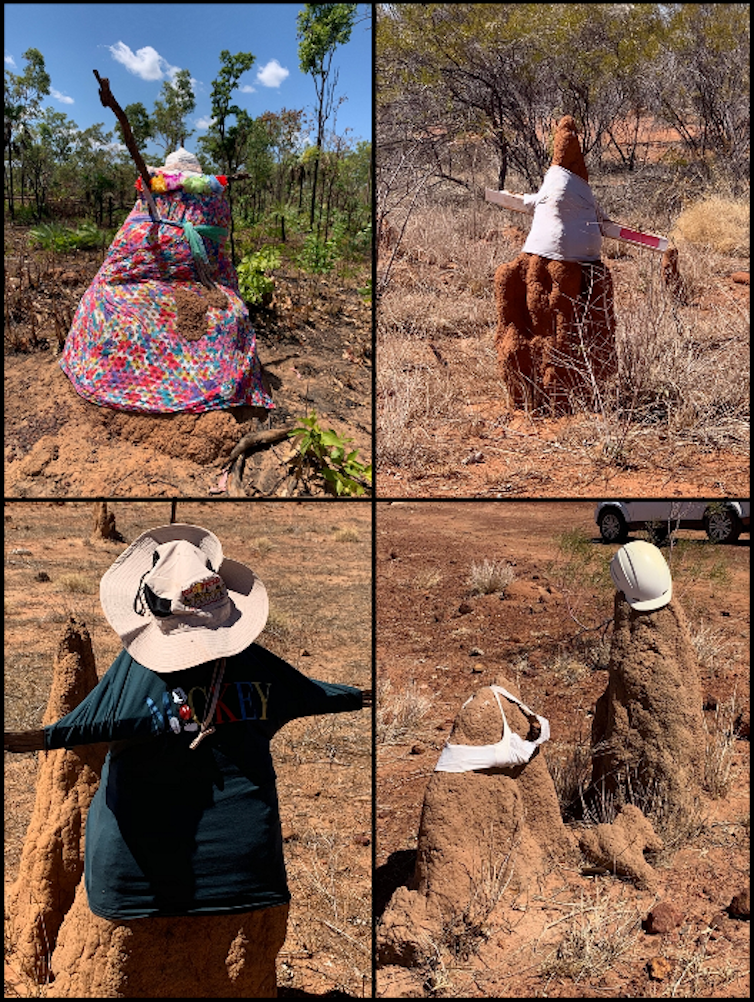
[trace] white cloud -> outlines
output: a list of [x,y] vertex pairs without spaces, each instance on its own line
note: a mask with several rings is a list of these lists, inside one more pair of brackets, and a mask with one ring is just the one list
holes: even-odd
[[16,68],[16,64],[11,54],[4,57],[4,64]]
[[257,89],[250,85],[246,84],[239,88],[241,93],[255,93]]
[[108,47],[114,59],[124,65],[128,71],[144,80],[150,81],[159,80],[166,76],[172,79],[180,68],[171,65],[152,46],[146,46],[134,52],[124,43],[119,41],[114,45]]
[[282,67],[276,59],[272,59],[263,67],[257,73],[256,78],[263,86],[270,87],[279,87],[282,82],[289,76],[290,72],[288,69]]
[[51,88],[50,93],[53,98],[65,104],[71,104],[75,103],[74,99],[61,93],[56,88]]
[[196,120],[195,124],[198,129],[206,130],[212,125],[214,120],[209,116],[205,116]]

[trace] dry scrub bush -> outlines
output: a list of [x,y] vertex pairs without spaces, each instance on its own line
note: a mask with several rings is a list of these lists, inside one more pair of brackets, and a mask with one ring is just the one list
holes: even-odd
[[543,978],[550,980],[566,977],[577,983],[588,980],[592,983],[612,967],[618,959],[632,947],[641,934],[641,922],[645,912],[633,902],[604,895],[597,884],[593,898],[582,894],[581,900],[572,906],[572,910],[546,927],[543,934],[558,925],[564,924],[562,936],[541,965],[540,972]]
[[713,196],[690,205],[682,211],[676,222],[676,227],[672,235],[675,239],[679,237],[688,243],[712,248],[722,254],[748,257],[750,252],[750,207],[748,202],[736,201],[721,197]]
[[[314,827],[307,827],[297,833],[286,849],[293,904],[289,925],[293,926],[296,941],[308,955],[315,958],[322,954],[336,958],[337,967],[322,971],[332,982],[335,989],[352,997],[363,996],[369,987],[366,982],[370,961],[371,900],[367,882],[354,881],[352,871],[353,848],[350,833],[322,831]],[[280,956],[283,978],[287,975],[284,949]],[[299,911],[294,904],[298,901],[306,901],[306,908]]]
[[60,575],[57,579],[56,583],[58,591],[74,594],[93,594],[98,591],[98,585],[91,579],[83,574],[74,572]]
[[597,457],[629,467],[650,458],[642,453],[642,431],[662,431],[670,442],[692,443],[705,448],[748,449],[749,375],[748,312],[737,302],[712,307],[710,311],[685,311],[681,316],[661,286],[658,262],[654,259],[640,268],[637,281],[616,281],[618,370],[616,379],[600,397],[596,411],[584,400],[583,413],[592,422],[591,433],[585,443]]
[[736,722],[740,708],[734,692],[730,699],[716,707],[714,713],[714,725],[711,730],[705,717],[704,723],[707,734],[704,767],[704,787],[714,798],[725,798],[730,791],[732,777],[731,773],[734,748],[737,737]]
[[584,793],[589,784],[592,764],[591,746],[587,738],[571,742],[550,742],[545,751],[548,766],[553,782],[563,818],[567,821],[578,815],[582,809]]
[[502,595],[515,578],[515,571],[511,565],[502,561],[485,559],[481,564],[472,563],[468,580],[468,585],[472,595],[484,595],[498,593]]
[[700,665],[708,669],[713,675],[720,658],[724,656],[728,661],[730,654],[731,642],[725,635],[724,631],[716,629],[702,621],[696,629],[692,628],[690,632],[692,645]]
[[[470,429],[476,419],[466,411],[480,399],[496,400],[506,396],[499,380],[489,318],[473,318],[467,302],[448,294],[426,291],[401,294],[396,290],[383,298],[378,312],[376,396],[378,414],[377,454],[381,466],[417,470],[436,464],[446,464],[449,470],[455,469],[459,458],[451,456],[438,428]],[[469,348],[458,343],[460,337],[474,338]],[[445,364],[436,357],[431,345],[440,348]]]
[[376,741],[380,744],[398,744],[417,735],[418,726],[431,706],[431,699],[420,694],[413,679],[403,691],[395,692],[389,679],[385,679],[377,685],[376,714]]
[[344,527],[333,530],[333,540],[336,542],[344,542],[349,543],[354,542],[358,542],[360,538],[359,533],[353,527]]

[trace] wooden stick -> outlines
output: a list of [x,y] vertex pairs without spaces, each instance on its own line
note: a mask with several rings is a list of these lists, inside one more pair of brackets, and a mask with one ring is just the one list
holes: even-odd
[[229,473],[228,488],[228,495],[231,497],[247,497],[242,481],[245,463],[245,454],[242,453],[232,462]]
[[93,72],[99,84],[99,95],[102,106],[111,108],[115,114],[121,126],[125,143],[141,175],[145,198],[149,209],[150,215],[155,222],[159,221],[159,215],[151,191],[151,180],[145,163],[136,145],[127,117],[114,97],[111,92],[108,78],[101,78],[96,68]]
[[44,750],[44,730],[33,730],[35,731],[15,732],[4,732],[4,751],[22,753],[40,750]]

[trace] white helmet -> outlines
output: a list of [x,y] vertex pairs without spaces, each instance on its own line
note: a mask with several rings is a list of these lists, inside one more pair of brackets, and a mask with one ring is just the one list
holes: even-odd
[[610,573],[616,588],[622,592],[631,607],[639,611],[649,611],[661,608],[670,602],[672,595],[672,582],[670,572],[664,557],[657,547],[646,541],[636,540],[621,547],[612,558],[610,565]]

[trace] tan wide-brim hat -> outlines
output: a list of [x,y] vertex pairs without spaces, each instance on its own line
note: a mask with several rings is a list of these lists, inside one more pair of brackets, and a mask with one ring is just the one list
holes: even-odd
[[224,557],[220,540],[209,530],[189,524],[172,524],[148,530],[130,545],[103,576],[100,586],[101,605],[109,623],[119,635],[126,650],[141,665],[155,672],[173,672],[239,653],[249,646],[263,630],[268,617],[268,597],[264,585],[251,569],[238,562]]

